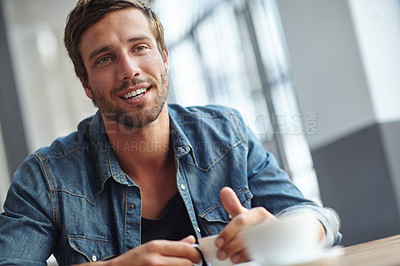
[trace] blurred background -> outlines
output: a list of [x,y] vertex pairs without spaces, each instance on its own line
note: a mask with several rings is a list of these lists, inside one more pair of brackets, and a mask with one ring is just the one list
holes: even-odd
[[[150,4],[162,21],[170,54],[170,101],[184,105],[222,104],[237,108],[268,151],[273,152],[283,167],[306,196],[325,206],[334,208],[342,219],[343,246],[400,233],[400,48],[400,0],[162,0],[151,0]],[[63,45],[63,33],[66,17],[77,0],[0,0],[0,168],[0,203],[2,207],[14,171],[26,156],[40,147],[49,145],[54,139],[75,130],[79,121],[95,112],[93,105],[86,97]]]

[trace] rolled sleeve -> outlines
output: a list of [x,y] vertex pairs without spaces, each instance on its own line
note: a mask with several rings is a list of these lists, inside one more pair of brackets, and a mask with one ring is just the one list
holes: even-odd
[[339,231],[340,227],[340,220],[338,214],[334,210],[330,208],[326,208],[305,204],[303,205],[298,205],[290,207],[276,214],[277,219],[281,219],[293,215],[302,214],[306,214],[311,215],[321,222],[321,223],[325,229],[325,239],[323,243],[324,247],[329,247],[340,243],[342,236]]

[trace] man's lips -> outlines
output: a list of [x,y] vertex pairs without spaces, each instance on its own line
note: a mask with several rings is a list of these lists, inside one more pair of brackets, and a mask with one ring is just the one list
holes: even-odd
[[142,86],[138,87],[137,85],[137,88],[133,89],[124,90],[124,91],[118,94],[119,97],[123,99],[131,99],[139,96],[145,93],[150,87],[146,87]]
[[122,97],[122,98],[127,99],[129,99],[141,94],[145,93],[147,90],[147,88],[142,88],[140,89],[139,89],[132,91],[128,93],[123,96]]

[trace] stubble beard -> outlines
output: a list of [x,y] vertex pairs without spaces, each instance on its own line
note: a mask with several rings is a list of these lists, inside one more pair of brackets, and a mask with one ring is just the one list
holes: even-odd
[[[161,73],[161,81],[159,89],[153,103],[149,103],[152,105],[146,108],[146,103],[140,104],[135,107],[140,111],[134,113],[125,111],[121,106],[116,105],[107,100],[103,95],[97,94],[91,87],[93,98],[92,100],[95,106],[99,108],[101,113],[110,119],[121,124],[128,128],[134,129],[135,128],[141,128],[155,121],[159,116],[166,102],[168,96],[169,86],[168,78],[166,73]],[[110,94],[111,96],[116,94],[120,91],[125,89],[132,85],[136,85],[142,83],[152,84],[151,90],[156,90],[155,83],[152,77],[146,80],[135,80],[124,83],[121,87],[113,89]]]

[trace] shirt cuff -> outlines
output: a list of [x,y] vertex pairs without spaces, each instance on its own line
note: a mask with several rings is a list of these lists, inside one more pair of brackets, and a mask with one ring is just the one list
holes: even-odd
[[323,243],[323,247],[330,247],[339,243],[341,239],[341,235],[339,231],[340,227],[340,219],[337,213],[333,209],[310,205],[296,205],[283,210],[275,215],[279,219],[290,216],[296,214],[307,214],[311,215],[321,222],[321,223],[325,229],[325,239]]

